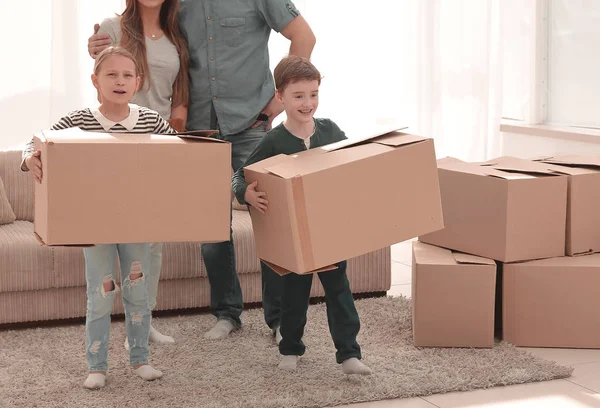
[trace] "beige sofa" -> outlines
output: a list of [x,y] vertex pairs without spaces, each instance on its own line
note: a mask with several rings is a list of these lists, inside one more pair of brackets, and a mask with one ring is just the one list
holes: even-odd
[[[17,220],[0,226],[0,324],[72,318],[85,316],[86,298],[83,250],[78,248],[52,247],[40,246],[33,235],[34,185],[31,175],[20,171],[21,151],[0,151],[0,178],[4,183],[6,195]],[[163,263],[156,310],[166,310],[205,307],[210,305],[209,285],[201,255],[200,246],[196,243],[166,243],[163,252]],[[250,216],[243,206],[235,205],[233,213],[233,227],[237,266],[245,303],[261,302],[261,278],[259,261],[256,255]],[[391,256],[389,247],[349,260],[348,274],[353,293],[381,292],[389,290],[391,283]],[[312,293],[313,297],[323,295],[322,287],[316,278]],[[122,313],[123,308],[120,300],[117,296],[114,313]]]

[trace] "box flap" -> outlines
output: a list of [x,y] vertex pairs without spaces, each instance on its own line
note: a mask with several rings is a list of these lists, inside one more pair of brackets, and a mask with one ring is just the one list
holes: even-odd
[[277,173],[277,167],[275,172],[270,171],[271,167],[275,166],[281,163],[286,163],[294,159],[295,157],[283,154],[278,154],[278,155],[270,157],[247,166],[244,168],[250,171],[254,171],[260,173],[272,173],[280,177],[284,177]]
[[424,243],[420,241],[414,241],[412,244],[412,248],[413,254],[416,264],[427,265],[451,265],[455,264],[455,261],[450,250],[440,247]]
[[476,175],[493,177],[507,180],[526,179],[530,179],[535,177],[527,174],[513,173],[499,170],[491,166],[483,166],[479,164],[464,162],[454,158],[450,157],[438,160],[438,168],[441,169]]
[[[413,143],[417,140],[410,140],[410,138],[406,138],[404,143],[400,143],[400,139],[399,136],[404,135],[415,137],[419,137],[398,132],[401,130],[408,128],[406,127],[395,129],[390,129],[363,137],[352,139],[348,139],[320,147],[320,149],[327,151],[333,151],[365,143],[369,141],[395,146],[399,146],[403,144]],[[380,136],[384,142],[379,142]],[[426,139],[421,137],[419,141]],[[388,135],[392,137],[388,140]],[[389,144],[394,143],[396,144]]]
[[277,176],[288,179],[291,178],[304,175],[323,168],[322,162],[311,161],[310,159],[300,160],[295,156],[288,156],[290,160],[281,160],[276,164],[264,166],[264,170]]
[[220,132],[217,130],[192,130],[194,131],[179,132],[171,135],[177,136],[183,139],[188,139],[192,140],[205,141],[219,143],[229,143],[225,141],[214,137],[212,137]]
[[65,245],[47,245],[43,240],[38,234],[34,232],[34,235],[37,241],[40,246],[59,247],[63,247],[84,248],[90,248],[95,246],[96,245],[90,244],[77,244]]
[[434,265],[454,265],[458,264],[471,265],[495,265],[495,261],[490,259],[464,253],[451,251],[451,250],[417,241],[418,242],[413,242],[413,251],[417,264]]
[[209,136],[219,132],[211,130],[202,130],[169,134],[162,134],[158,135],[137,133],[123,133],[95,132],[85,131],[75,127],[58,130],[44,130],[40,134],[36,134],[42,142],[51,144],[54,143],[71,143],[75,142],[82,143],[112,143],[116,142],[127,143],[154,143],[169,142],[175,136],[181,139],[214,143],[229,143]]
[[563,156],[549,157],[538,160],[540,161],[551,164],[573,166],[600,167],[600,156],[577,156],[574,155],[570,156]]
[[489,161],[481,164],[481,166],[487,166],[507,172],[513,172],[525,174],[542,175],[560,175],[556,168],[553,168],[545,163],[512,157],[504,156]]
[[568,256],[528,261],[510,263],[506,265],[517,267],[522,266],[536,266],[559,267],[591,267],[600,269],[600,253],[596,253],[592,254],[589,254],[577,256]]
[[[265,263],[268,266],[275,272],[281,276],[288,275],[286,274],[292,273],[292,272],[284,268],[278,266],[274,264],[261,259],[261,261]],[[309,274],[322,272],[336,270],[337,266],[333,265],[329,265],[329,266],[324,267],[302,274]]]
[[455,260],[458,264],[464,264],[485,265],[495,265],[495,261],[485,258],[477,256],[459,252],[453,252],[453,256]]

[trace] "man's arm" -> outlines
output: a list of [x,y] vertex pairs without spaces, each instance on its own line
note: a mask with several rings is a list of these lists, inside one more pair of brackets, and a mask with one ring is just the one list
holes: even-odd
[[281,30],[281,34],[286,38],[291,41],[289,55],[296,55],[310,59],[313,50],[316,43],[316,38],[311,28],[306,20],[300,15],[296,17]]
[[[316,43],[316,39],[314,34],[308,23],[296,8],[290,1],[276,0],[257,0],[258,9],[259,13],[270,27],[276,31],[280,32],[283,36],[291,41],[289,54],[296,55],[310,59],[313,50]],[[274,96],[262,110],[261,112],[269,116],[266,125],[266,130],[271,130],[273,119],[283,112],[283,107]],[[263,122],[257,121],[251,126],[254,128],[258,127]]]

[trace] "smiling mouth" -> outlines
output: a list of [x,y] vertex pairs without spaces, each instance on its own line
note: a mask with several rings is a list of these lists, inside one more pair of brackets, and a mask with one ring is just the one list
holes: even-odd
[[311,109],[307,110],[300,110],[298,111],[302,114],[308,114],[312,113],[313,110]]

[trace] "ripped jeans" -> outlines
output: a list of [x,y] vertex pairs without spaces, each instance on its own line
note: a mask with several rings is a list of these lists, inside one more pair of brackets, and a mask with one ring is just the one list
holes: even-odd
[[[134,244],[113,244],[99,245],[89,248],[84,248],[87,290],[86,337],[86,355],[89,372],[97,371],[106,372],[108,368],[108,350],[109,346],[111,313],[118,288],[116,281],[116,260],[118,255],[120,266],[122,283],[121,288],[126,320],[126,329],[130,350],[130,361],[131,367],[148,363],[148,340],[150,325],[150,311],[148,293],[145,275],[149,271],[150,263],[150,243],[136,243]],[[130,280],[130,274],[135,276],[141,274],[141,276]],[[107,290],[104,284],[108,282],[111,289]]]

